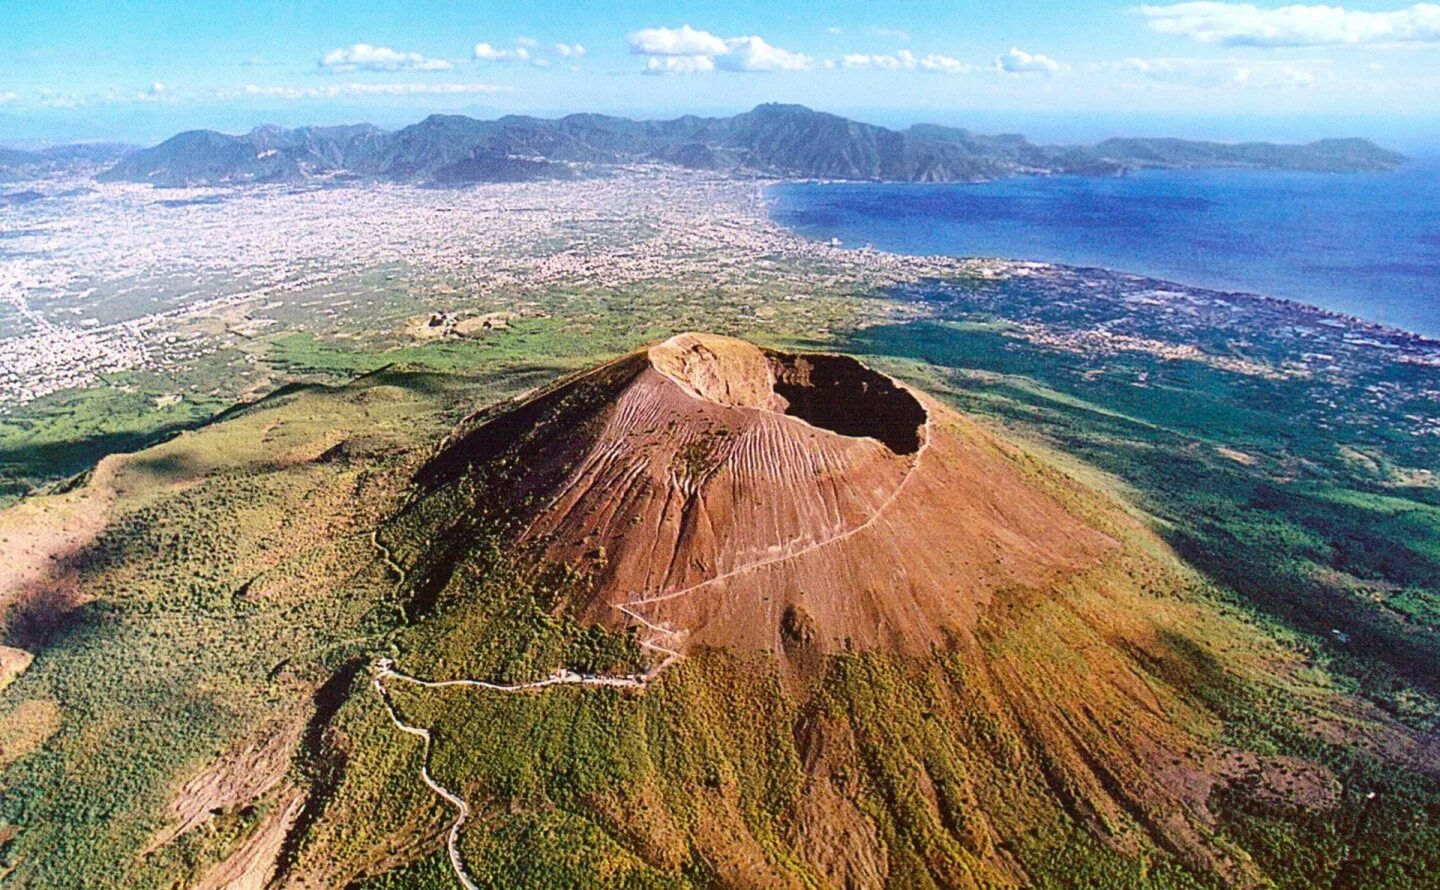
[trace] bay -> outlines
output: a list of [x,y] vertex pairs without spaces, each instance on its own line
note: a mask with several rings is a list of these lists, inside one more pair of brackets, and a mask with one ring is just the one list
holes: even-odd
[[771,188],[773,219],[809,237],[909,254],[1001,257],[1117,269],[1219,290],[1244,291],[1291,299],[1430,336],[1440,337],[1440,159],[1410,163],[1391,173],[1332,174],[1253,170],[1148,170],[1113,178],[1067,176],[1021,177],[971,184],[785,183]]

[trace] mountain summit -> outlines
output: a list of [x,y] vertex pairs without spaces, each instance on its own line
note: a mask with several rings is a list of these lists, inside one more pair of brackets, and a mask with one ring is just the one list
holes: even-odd
[[[106,458],[90,477],[4,518],[11,551],[38,571],[18,577],[0,675],[7,702],[1,757],[33,755],[7,772],[35,785],[7,784],[0,866],[27,886],[545,887],[1130,888],[1262,887],[1292,873],[1285,824],[1335,840],[1423,821],[1437,768],[1434,741],[1332,685],[1310,659],[1226,602],[1121,503],[1053,466],[1050,457],[849,356],[768,349],[728,337],[687,333],[613,359],[452,423],[455,390],[442,376],[393,365],[343,387],[292,388],[148,450]],[[1325,886],[1411,886],[1389,865],[1340,844],[1315,868]],[[1323,746],[1339,741],[1372,758],[1336,760]],[[1276,707],[1304,715],[1294,726],[1273,721]],[[124,803],[93,809],[108,791]]]
[[1007,586],[1038,586],[1095,563],[1115,542],[1086,526],[1025,479],[994,439],[957,413],[847,356],[777,352],[725,337],[688,333],[608,365],[456,437],[421,474],[429,485],[448,484],[507,453],[523,454],[525,475],[502,493],[507,501],[529,504],[523,539],[541,545],[548,560],[562,564],[594,563],[596,592],[583,611],[592,621],[615,627],[667,628],[686,644],[777,650],[800,643],[825,653],[880,648],[921,654],[973,629],[980,612]]

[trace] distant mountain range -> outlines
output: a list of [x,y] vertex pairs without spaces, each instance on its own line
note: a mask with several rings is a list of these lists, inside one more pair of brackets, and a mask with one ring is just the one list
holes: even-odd
[[107,169],[119,159],[134,151],[136,147],[117,143],[84,143],[58,146],[37,151],[16,150],[0,147],[0,183],[32,179],[58,171],[86,167],[97,169]]
[[392,133],[370,125],[297,128],[261,127],[239,137],[211,131],[185,131],[156,146],[130,153],[100,175],[102,180],[146,182],[161,186],[257,182],[295,182],[320,177],[347,177],[432,185],[567,178],[598,173],[617,164],[661,163],[744,176],[904,182],[974,181],[1026,174],[1114,175],[1141,168],[1239,167],[1329,171],[1391,170],[1405,159],[1364,139],[1328,139],[1301,145],[1258,143],[1230,144],[1169,139],[1111,139],[1092,146],[1039,146],[1018,135],[989,136],[932,124],[892,130],[793,105],[767,104],[727,118],[682,117],[666,121],[643,121],[581,113],[554,120],[509,115],[489,122],[456,115],[435,115]]

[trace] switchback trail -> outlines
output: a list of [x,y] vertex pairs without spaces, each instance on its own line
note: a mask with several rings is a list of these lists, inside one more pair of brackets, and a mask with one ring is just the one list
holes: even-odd
[[[556,686],[575,685],[642,690],[683,655],[675,648],[686,631],[654,623],[635,610],[648,604],[674,599],[744,574],[788,561],[847,539],[872,526],[894,504],[919,467],[931,441],[930,419],[927,415],[924,439],[905,475],[884,502],[865,521],[856,526],[797,550],[754,562],[675,591],[630,600],[613,606],[654,635],[640,641],[640,646],[664,657],[643,673],[613,676],[582,674],[561,667],[544,679],[518,684],[500,684],[476,679],[426,680],[400,671],[389,657],[376,660],[372,670],[372,684],[392,723],[401,731],[422,739],[420,776],[423,782],[457,812],[447,835],[447,851],[453,872],[465,890],[479,890],[479,886],[466,870],[459,846],[462,831],[472,812],[468,802],[436,780],[429,767],[433,738],[430,730],[404,722],[390,700],[386,680],[393,680],[429,689],[472,688],[507,694],[524,693]],[[381,559],[397,575],[396,594],[407,582],[407,571],[394,560],[390,549],[380,542],[377,528],[370,538]]]
[[674,599],[707,587],[756,570],[795,559],[807,554],[851,538],[873,525],[898,498],[918,468],[923,455],[930,445],[929,419],[924,425],[925,437],[904,477],[882,504],[863,523],[825,539],[808,545],[796,551],[781,554],[736,568],[679,590],[633,600],[615,607],[653,629],[655,626],[636,615],[630,608]]

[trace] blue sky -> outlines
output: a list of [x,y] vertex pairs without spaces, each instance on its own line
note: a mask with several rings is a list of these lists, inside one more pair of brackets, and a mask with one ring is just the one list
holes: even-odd
[[793,101],[894,125],[924,119],[995,129],[1024,129],[1040,138],[1087,139],[1124,131],[1237,138],[1306,138],[1336,132],[1357,132],[1414,146],[1440,115],[1440,4],[1366,3],[1344,7],[1201,2],[1136,4],[1110,0],[880,3],[845,0],[791,4],[737,0],[721,3],[627,2],[350,2],[346,3],[0,0],[0,139],[121,138],[148,141],[185,127],[247,128],[255,124],[368,120],[398,126],[434,111],[553,114],[579,110],[660,116],[689,112],[731,113],[764,101]]

